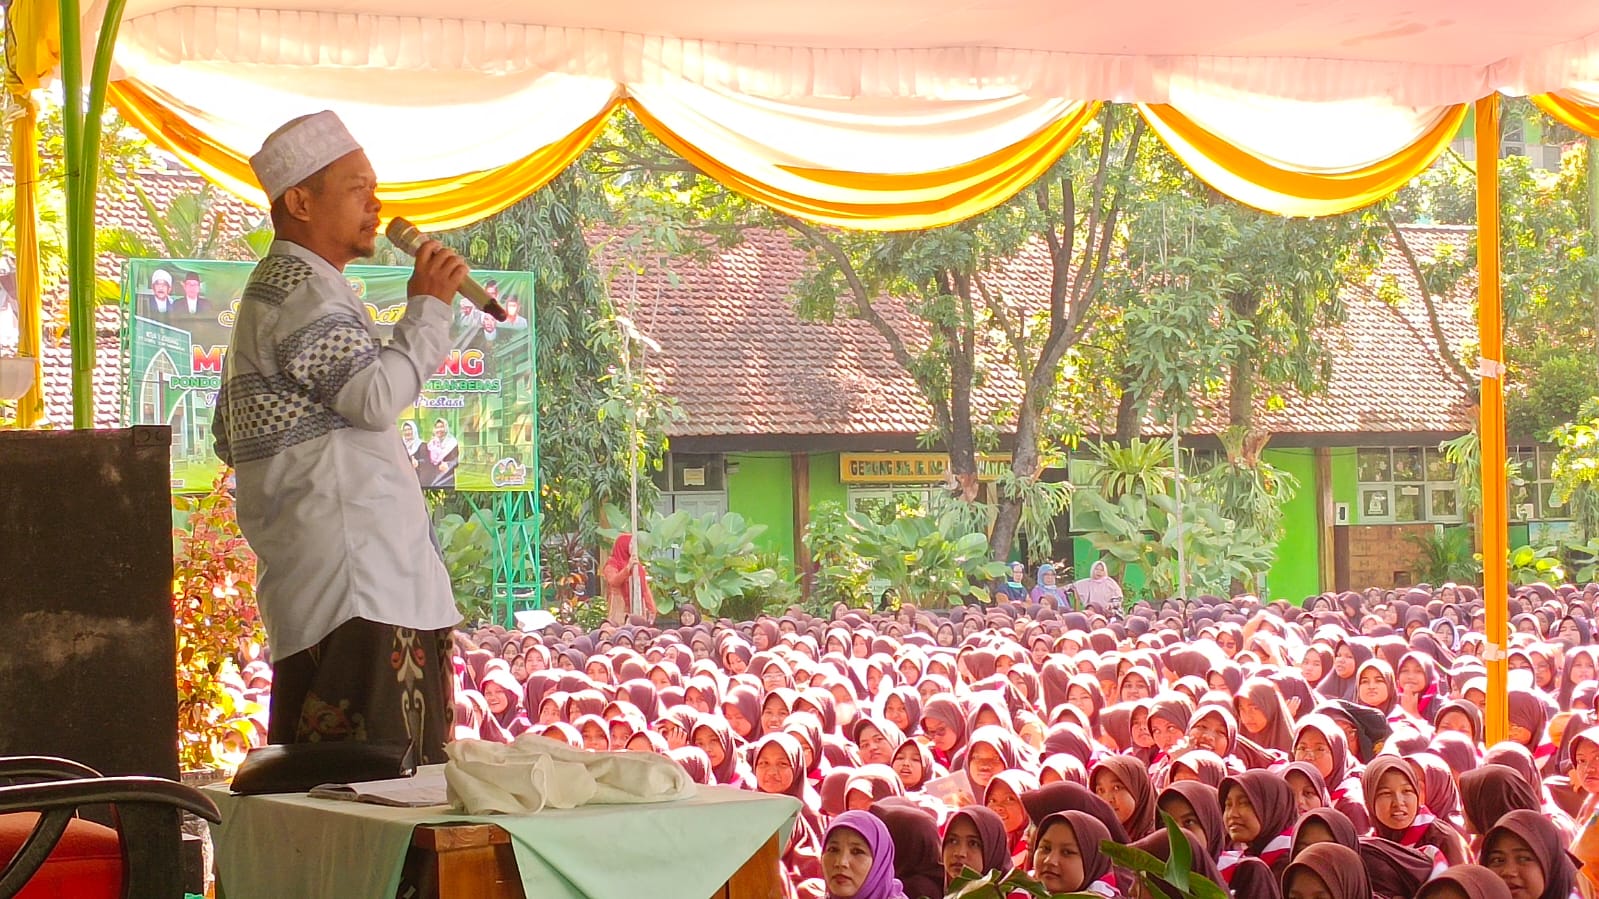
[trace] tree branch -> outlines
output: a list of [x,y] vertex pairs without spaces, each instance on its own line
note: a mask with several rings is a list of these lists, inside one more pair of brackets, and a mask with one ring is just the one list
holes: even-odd
[[[1114,200],[1102,226],[1095,262],[1087,290],[1074,301],[1071,311],[1071,337],[1065,346],[1069,346],[1081,338],[1086,329],[1086,312],[1103,283],[1104,270],[1124,197],[1124,188],[1117,188]],[[1136,121],[1123,158],[1121,167],[1125,173],[1136,161],[1136,154],[1145,129],[1144,119],[1140,116]]]
[[[1090,197],[1091,202],[1085,232],[1091,241],[1085,245],[1085,263],[1093,251],[1093,243],[1104,198],[1109,167],[1108,163],[1115,130],[1113,121],[1109,121],[1110,113],[1107,113],[1107,119],[1102,128],[1102,142],[1098,159],[1098,165]],[[1083,281],[1080,275],[1073,283],[1072,297],[1073,317],[1078,317],[1077,308],[1081,305]],[[1141,117],[1138,124],[1142,124]]]
[[1462,362],[1451,346],[1440,322],[1435,300],[1427,286],[1418,260],[1403,234],[1390,209],[1383,207],[1380,212],[1383,221],[1401,252],[1414,278],[1425,308],[1431,333],[1447,368],[1470,394],[1475,395],[1479,388],[1478,382]]
[[[989,290],[981,273],[973,273],[971,280],[984,304],[1004,332],[1009,343],[1019,369],[1025,367],[1027,356],[1022,334],[1004,308],[1003,303]],[[1023,378],[1029,374],[1023,370]]]
[[[871,325],[886,342],[897,364],[914,379],[915,361],[903,339],[872,304],[871,294],[843,247],[818,228],[798,218],[785,215],[779,217],[784,224],[831,257],[838,266],[855,299],[855,316]],[[936,426],[948,434],[951,428],[951,413],[946,403],[938,402],[923,389],[933,412]]]

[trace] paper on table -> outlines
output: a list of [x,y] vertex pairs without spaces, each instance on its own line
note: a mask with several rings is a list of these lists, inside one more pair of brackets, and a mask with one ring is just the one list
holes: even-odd
[[313,798],[347,800],[392,807],[413,808],[448,805],[447,788],[442,766],[422,769],[413,777],[348,784],[326,784],[313,788],[308,795]]

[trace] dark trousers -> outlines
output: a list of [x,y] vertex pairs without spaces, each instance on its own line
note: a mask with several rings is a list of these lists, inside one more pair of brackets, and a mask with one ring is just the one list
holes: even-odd
[[270,744],[352,740],[359,741],[412,740],[420,764],[444,763],[443,747],[453,733],[453,685],[451,628],[423,631],[358,619],[345,622],[314,646],[275,663],[268,734]]

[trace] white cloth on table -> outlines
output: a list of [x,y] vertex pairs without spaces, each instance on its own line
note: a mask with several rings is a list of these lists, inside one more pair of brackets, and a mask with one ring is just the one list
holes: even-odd
[[411,297],[388,345],[380,345],[372,319],[340,271],[307,248],[279,239],[252,273],[239,305],[212,427],[219,458],[236,470],[237,511],[241,529],[259,558],[257,600],[275,657],[281,659],[312,646],[344,622],[356,618],[421,630],[447,628],[460,620],[446,568],[437,551],[420,485],[395,422],[416,400],[426,379],[436,372],[449,347],[450,305],[428,296]]
[[477,740],[459,740],[446,745],[445,777],[453,810],[474,814],[531,814],[547,808],[566,809],[593,804],[618,804],[664,802],[685,798],[694,793],[694,782],[676,761],[651,752],[593,752],[575,749],[565,743],[526,732],[508,744]]

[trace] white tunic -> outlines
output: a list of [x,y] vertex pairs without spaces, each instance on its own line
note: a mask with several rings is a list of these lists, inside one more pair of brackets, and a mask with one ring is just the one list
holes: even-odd
[[395,422],[442,362],[450,343],[451,305],[427,296],[412,297],[387,346],[379,343],[372,321],[341,273],[318,255],[294,243],[278,240],[252,273],[239,307],[213,423],[218,457],[235,468],[240,528],[259,558],[257,600],[275,658],[281,659],[312,646],[352,617],[417,629],[443,629],[460,621],[446,569],[435,546],[423,496]]

